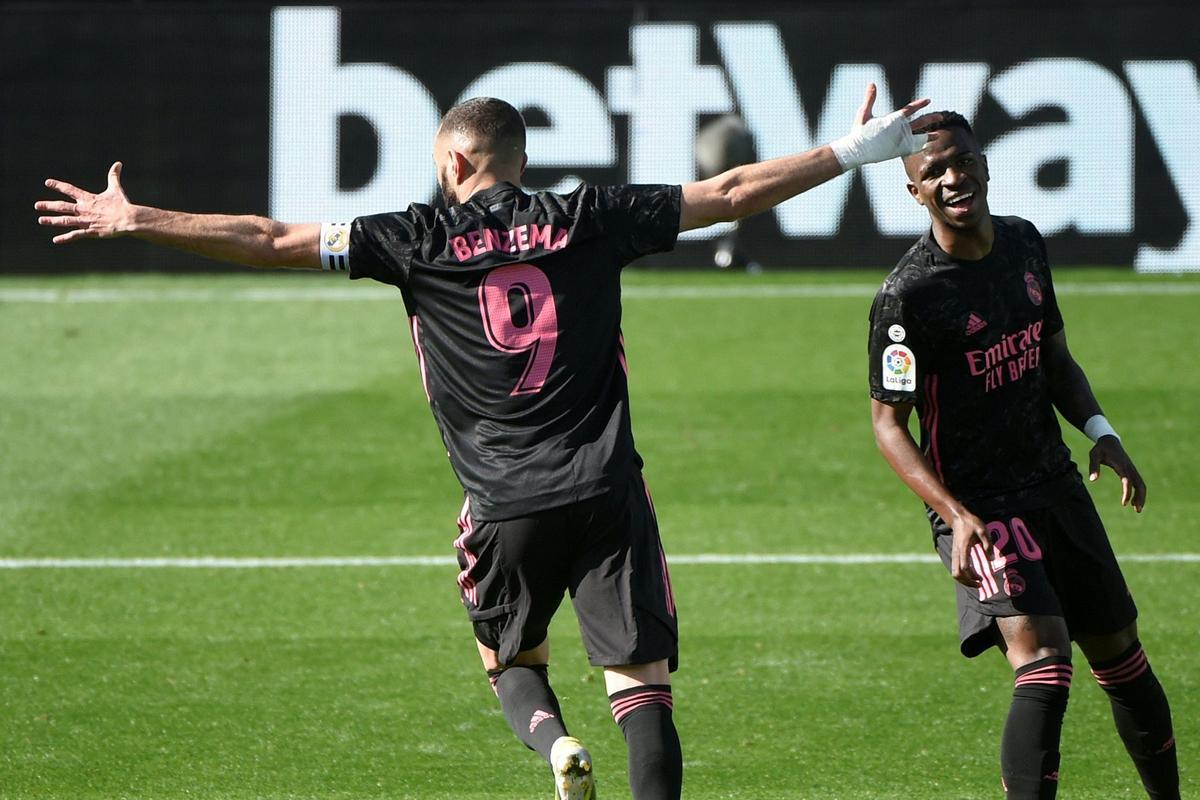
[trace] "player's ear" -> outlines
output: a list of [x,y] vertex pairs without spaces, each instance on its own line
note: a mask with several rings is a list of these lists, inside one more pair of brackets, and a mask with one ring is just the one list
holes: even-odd
[[523,178],[527,167],[528,162],[528,158],[527,154],[522,154],[522,160],[520,174]]
[[984,181],[990,181],[990,176],[987,159],[986,155],[982,154],[980,155],[983,164],[984,170],[983,177]]
[[911,196],[921,205],[924,206],[925,204],[920,195],[917,187],[915,183],[910,181],[906,183],[906,187]]
[[465,154],[455,150],[449,150],[452,169],[455,181],[458,185],[462,183],[475,173],[475,169]]

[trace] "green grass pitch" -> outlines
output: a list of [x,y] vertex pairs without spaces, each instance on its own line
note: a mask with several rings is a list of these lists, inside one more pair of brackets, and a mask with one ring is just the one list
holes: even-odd
[[[407,555],[450,556],[459,495],[423,397],[399,298],[326,275],[0,279],[0,558]],[[271,569],[0,569],[0,798],[22,798],[538,798],[552,794],[545,768],[510,735],[477,661],[450,565]],[[972,663],[957,655],[951,581],[937,563],[869,564],[682,564],[673,569],[681,616],[682,662],[675,689],[689,798],[999,798],[997,750],[1011,683],[1008,669],[994,652]],[[867,420],[865,341],[869,296],[881,273],[751,275],[629,273],[625,314],[635,433],[655,495],[668,553],[931,553],[921,509],[876,453]],[[1119,555],[1196,553],[1200,497],[1195,438],[1200,402],[1199,278],[1144,277],[1096,270],[1058,275],[1070,343],[1149,483],[1149,506],[1141,518],[1117,506],[1118,484],[1109,473],[1093,489]],[[1186,796],[1200,794],[1199,562],[1129,560],[1124,567],[1142,612],[1142,640],[1172,699]],[[1080,667],[1064,729],[1063,799],[1143,797],[1111,723],[1103,694]],[[604,800],[627,798],[623,743],[609,717],[600,674],[587,666],[568,605],[553,628],[553,676],[570,726],[593,750]],[[290,301],[253,302],[264,293],[294,290]],[[1086,452],[1081,434],[1068,432],[1077,459]],[[320,299],[326,289],[361,299]]]

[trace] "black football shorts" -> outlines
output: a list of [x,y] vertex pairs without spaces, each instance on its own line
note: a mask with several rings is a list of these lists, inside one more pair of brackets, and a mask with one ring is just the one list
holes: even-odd
[[461,534],[455,542],[461,571],[457,579],[477,640],[498,653],[501,664],[512,664],[519,652],[537,647],[547,636],[548,626],[566,591],[571,595],[590,662],[598,666],[620,666],[669,659],[672,671],[677,665],[677,623],[673,593],[652,502],[641,476],[635,474],[623,485],[598,496],[517,519],[474,523],[466,504],[459,522]]
[[[1049,507],[983,515],[994,547],[990,564],[977,543],[971,553],[971,565],[983,584],[975,589],[956,583],[961,653],[974,658],[997,642],[996,617],[1040,615],[1062,616],[1071,635],[1116,633],[1133,623],[1138,613],[1101,521],[1085,488],[1079,483],[1068,490]],[[952,540],[950,529],[941,523],[934,528],[937,551],[949,570]]]

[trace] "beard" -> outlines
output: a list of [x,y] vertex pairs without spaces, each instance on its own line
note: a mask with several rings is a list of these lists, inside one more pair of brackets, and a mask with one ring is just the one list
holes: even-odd
[[448,208],[458,204],[458,200],[456,196],[454,188],[450,184],[450,178],[448,170],[443,170],[439,176],[438,183],[444,205]]

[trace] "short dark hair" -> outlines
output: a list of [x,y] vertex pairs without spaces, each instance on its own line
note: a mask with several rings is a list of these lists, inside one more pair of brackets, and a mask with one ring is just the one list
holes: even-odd
[[[978,141],[970,124],[964,116],[957,112],[948,110],[935,112],[940,116],[939,120],[929,125],[923,132],[929,133],[939,130],[944,130],[955,127],[962,129],[974,140]],[[911,179],[914,175],[915,165],[920,161],[920,157],[923,151],[918,151],[902,158],[906,173]]]
[[526,141],[526,127],[522,115],[514,106],[502,100],[489,97],[475,97],[462,102],[449,109],[442,119],[439,131],[456,133],[475,142],[479,148],[506,160],[512,158],[519,160],[524,154]]
[[958,112],[946,110],[945,111],[935,112],[940,115],[941,119],[927,127],[924,131],[928,132],[947,129],[953,127],[958,127],[963,129],[975,139],[974,131],[966,118]]

